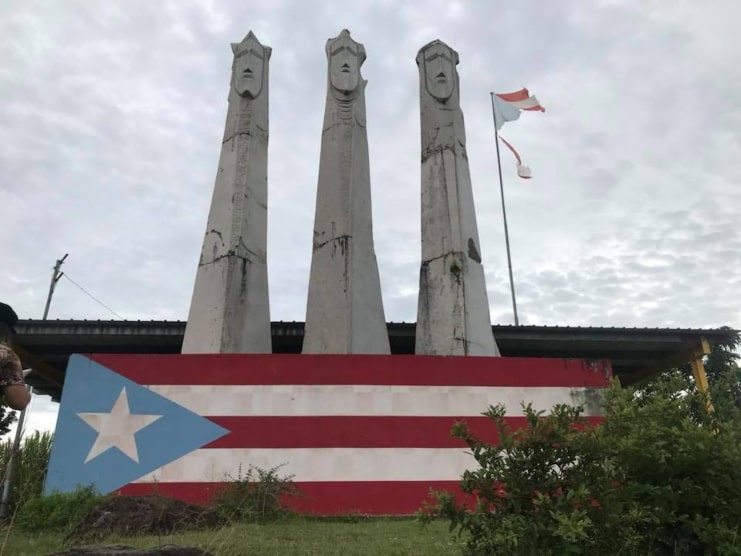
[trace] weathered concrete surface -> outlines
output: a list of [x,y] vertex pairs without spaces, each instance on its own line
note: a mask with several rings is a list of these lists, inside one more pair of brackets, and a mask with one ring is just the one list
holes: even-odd
[[270,323],[267,266],[267,172],[268,128],[268,72],[271,49],[260,44],[251,31],[240,44],[231,44],[234,55],[227,117],[218,170],[181,353],[268,353],[272,352]]
[[138,549],[127,545],[117,544],[112,545],[90,546],[71,548],[63,552],[57,552],[49,556],[211,556],[210,553],[198,548],[178,546],[176,545],[165,545],[157,547]]
[[365,82],[359,72],[366,57],[363,45],[354,41],[346,29],[336,37],[327,41],[328,73],[327,96],[322,138],[314,231],[303,353],[348,353],[389,354],[390,350],[381,294],[380,281],[373,243],[371,198],[365,103]]
[[422,255],[415,353],[431,355],[469,355],[492,356],[500,355],[491,330],[489,309],[467,156],[463,115],[459,103],[458,54],[442,41],[433,41],[421,49],[416,57],[420,78],[421,137],[421,219]]

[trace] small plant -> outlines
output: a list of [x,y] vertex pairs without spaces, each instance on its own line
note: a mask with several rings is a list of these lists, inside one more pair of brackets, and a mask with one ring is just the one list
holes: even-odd
[[[31,435],[24,438],[19,451],[13,461],[13,471],[11,495],[9,501],[9,510],[11,515],[28,501],[41,496],[48,465],[53,437],[53,433],[36,431]],[[12,448],[12,439],[6,439],[0,446],[0,471],[4,477],[7,472],[8,464]]]
[[213,498],[214,509],[225,518],[233,522],[257,522],[268,521],[285,515],[289,512],[282,505],[282,498],[300,495],[299,491],[292,481],[293,476],[279,476],[279,466],[266,470],[250,465],[246,473],[242,473],[241,466],[236,479],[228,477],[225,484],[217,491]]
[[81,487],[70,493],[62,493],[56,492],[47,496],[34,498],[23,504],[16,515],[15,522],[19,527],[26,532],[57,531],[69,531],[75,526],[97,505],[108,497],[97,493],[93,486]]

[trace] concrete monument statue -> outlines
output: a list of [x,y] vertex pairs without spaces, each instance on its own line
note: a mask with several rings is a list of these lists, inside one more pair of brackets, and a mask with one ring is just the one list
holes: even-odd
[[353,40],[347,30],[343,31],[325,44],[328,63],[327,96],[322,136],[311,267],[309,284],[303,353],[346,353],[389,354],[390,350],[381,294],[380,282],[373,242],[369,160],[366,126],[365,95],[366,81],[361,77],[360,68],[366,58],[363,45]]
[[467,154],[463,115],[459,103],[459,79],[456,67],[459,61],[457,52],[437,39],[423,47],[416,57],[420,79],[421,137],[421,223],[422,253],[415,353],[430,355],[466,355],[497,356],[499,352],[492,334],[484,271],[481,263],[480,248]]
[[272,352],[267,271],[267,160],[268,138],[268,72],[271,49],[261,44],[250,31],[242,42],[231,44],[234,56],[229,96],[229,104],[218,170],[181,353],[268,353]]

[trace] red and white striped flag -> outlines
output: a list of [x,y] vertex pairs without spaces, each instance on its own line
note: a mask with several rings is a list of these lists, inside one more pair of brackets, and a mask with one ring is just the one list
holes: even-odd
[[531,96],[527,88],[510,93],[493,94],[495,118],[497,131],[499,131],[505,122],[513,121],[518,119],[522,110],[544,112],[545,108],[541,106],[538,100],[535,96]]
[[[535,96],[531,96],[527,88],[522,89],[511,93],[492,94],[492,106],[494,114],[494,119],[497,133],[505,122],[517,120],[520,116],[521,110],[545,112],[545,108],[541,106],[538,100]],[[510,143],[499,136],[502,141],[515,156],[517,163],[517,170],[518,176],[524,179],[530,179],[532,175],[530,168],[523,165],[519,154]]]
[[242,477],[251,465],[265,470],[280,466],[279,474],[291,476],[303,495],[288,502],[297,511],[319,514],[411,514],[419,508],[431,488],[457,491],[462,473],[477,466],[464,443],[449,434],[455,421],[466,420],[474,433],[493,442],[497,441],[494,424],[480,414],[491,405],[505,404],[508,422],[514,430],[526,425],[520,403],[533,402],[535,409],[549,410],[556,404],[585,404],[587,416],[599,420],[592,391],[609,385],[610,364],[574,360],[470,357],[324,355],[222,355],[74,355],[69,362],[46,484],[46,492],[75,490],[76,486],[93,484],[102,493],[145,494],[158,493],[194,502],[207,502],[225,480]]

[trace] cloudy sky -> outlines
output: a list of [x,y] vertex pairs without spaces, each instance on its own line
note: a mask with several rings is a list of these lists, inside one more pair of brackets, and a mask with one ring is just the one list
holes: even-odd
[[[325,41],[346,27],[366,47],[365,77],[375,240],[387,321],[415,321],[420,257],[419,95],[415,53],[427,42],[440,38],[460,53],[461,98],[492,323],[513,324],[489,92],[509,92],[527,85],[547,109],[506,125],[501,134],[518,148],[535,179],[518,180],[513,161],[505,150],[502,161],[518,307],[522,324],[663,327],[741,327],[741,96],[741,4],[736,0],[690,1],[402,1],[309,2],[302,0],[180,0],[176,1],[6,0],[0,3],[0,191],[0,299],[13,305],[22,318],[41,318],[54,261],[68,252],[64,273],[113,311],[109,311],[62,277],[48,316],[53,319],[186,319],[215,176],[226,112],[232,56],[229,43],[240,41],[250,29],[273,50],[270,66],[269,224],[268,255],[272,320],[304,320],[326,80]],[[50,404],[38,399],[31,426],[51,426]]]

